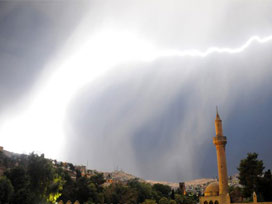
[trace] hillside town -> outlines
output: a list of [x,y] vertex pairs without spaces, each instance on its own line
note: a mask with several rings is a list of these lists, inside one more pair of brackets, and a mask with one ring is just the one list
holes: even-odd
[[[107,186],[113,183],[126,183],[131,180],[136,179],[140,181],[140,182],[144,182],[149,183],[153,185],[157,183],[170,186],[172,189],[176,189],[180,188],[184,194],[191,194],[199,196],[204,195],[205,188],[211,183],[218,180],[215,178],[207,178],[197,179],[189,181],[173,182],[162,181],[146,180],[130,174],[125,172],[122,170],[117,170],[110,172],[104,172],[96,170],[89,169],[84,165],[76,165],[68,162],[64,162],[50,159],[49,160],[55,168],[61,168],[67,172],[68,172],[69,176],[74,180],[79,176],[90,178],[95,175],[102,173],[105,180],[104,186]],[[15,161],[16,161],[15,166],[17,166],[21,160],[28,155],[14,153],[6,150],[0,145],[0,151],[7,157]],[[228,182],[229,186],[239,186],[239,180],[237,174],[233,176],[230,176]],[[2,161],[0,164],[0,177],[7,170],[11,167],[5,166]]]

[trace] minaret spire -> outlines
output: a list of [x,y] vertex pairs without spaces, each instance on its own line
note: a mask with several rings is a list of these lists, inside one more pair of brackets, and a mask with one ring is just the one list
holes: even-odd
[[221,121],[221,119],[218,112],[218,108],[216,105],[216,115],[215,124],[215,128],[216,136],[223,136],[222,119]]
[[219,119],[220,121],[220,117],[218,111],[218,106],[216,106],[216,119]]

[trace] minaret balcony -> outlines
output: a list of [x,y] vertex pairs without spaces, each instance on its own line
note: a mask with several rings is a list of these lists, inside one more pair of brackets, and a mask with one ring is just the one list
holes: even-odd
[[213,143],[216,145],[225,145],[227,142],[227,138],[224,136],[215,136],[217,137],[213,137]]

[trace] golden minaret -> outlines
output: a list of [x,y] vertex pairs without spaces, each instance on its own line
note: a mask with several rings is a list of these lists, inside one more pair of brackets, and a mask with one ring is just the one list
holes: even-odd
[[218,109],[217,108],[216,114],[215,125],[215,129],[216,135],[213,139],[213,142],[216,147],[217,157],[218,170],[219,184],[219,195],[225,194],[225,196],[228,192],[228,185],[227,166],[226,161],[225,146],[227,142],[227,138],[224,136],[223,135],[222,121],[218,113]]

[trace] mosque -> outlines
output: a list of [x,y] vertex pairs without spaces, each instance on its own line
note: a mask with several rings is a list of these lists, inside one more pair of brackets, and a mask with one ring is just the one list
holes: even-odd
[[[223,135],[222,120],[221,120],[217,110],[215,122],[215,129],[216,135],[213,139],[213,144],[215,145],[217,154],[218,177],[219,181],[217,182],[210,183],[206,188],[204,192],[204,196],[200,197],[200,204],[229,204],[231,203],[230,196],[228,191],[229,187],[228,186],[227,165],[226,160],[225,147],[227,143],[227,138]],[[253,202],[246,204],[272,204],[272,202],[257,202],[257,197],[255,191],[253,194]]]

